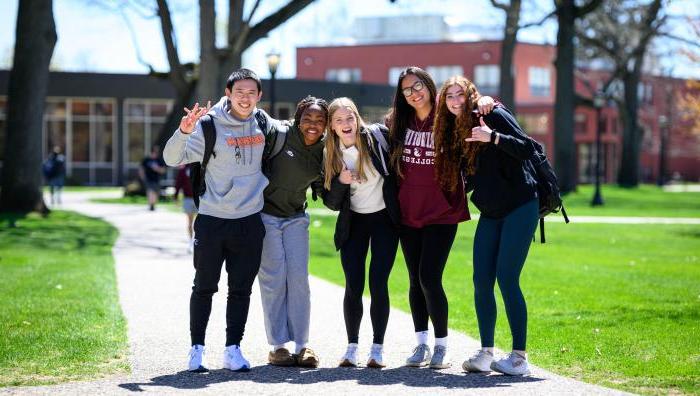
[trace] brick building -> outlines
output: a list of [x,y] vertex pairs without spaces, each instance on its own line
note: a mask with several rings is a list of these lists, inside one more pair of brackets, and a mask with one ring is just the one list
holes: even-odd
[[[461,74],[472,80],[483,94],[497,96],[499,83],[500,40],[470,42],[379,43],[347,46],[303,47],[297,49],[297,79],[396,85],[399,72],[407,66],[415,65],[426,69],[439,85],[452,75]],[[668,177],[676,174],[685,180],[700,181],[700,131],[692,131],[692,122],[682,119],[682,112],[677,105],[677,97],[687,91],[685,80],[646,75],[639,87],[640,107],[639,118],[642,138],[640,176],[644,182],[654,182],[658,176],[661,131],[667,131],[666,156]],[[516,112],[521,123],[528,133],[545,145],[550,156],[552,156],[556,72],[553,64],[556,54],[556,47],[549,45],[518,43],[514,56],[515,92]],[[578,106],[575,117],[575,134],[578,182],[592,182],[597,122],[595,109]],[[616,107],[611,103],[602,110],[603,173],[607,182],[615,181],[621,155],[622,128]],[[597,88],[603,75],[581,70],[577,77],[577,90],[581,96],[592,97],[591,90]]]

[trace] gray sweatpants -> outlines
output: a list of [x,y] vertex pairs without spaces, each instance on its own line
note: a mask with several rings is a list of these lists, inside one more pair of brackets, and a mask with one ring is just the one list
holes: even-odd
[[269,345],[280,345],[290,341],[305,345],[308,341],[310,314],[310,293],[308,276],[309,244],[309,217],[306,213],[288,218],[282,218],[260,213],[266,230],[263,247],[260,269],[258,275],[267,337]]

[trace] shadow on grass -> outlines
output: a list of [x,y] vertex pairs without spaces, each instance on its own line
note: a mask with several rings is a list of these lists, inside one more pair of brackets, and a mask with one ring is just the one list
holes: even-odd
[[[88,245],[92,248],[110,247],[116,236],[116,230],[109,226],[100,224],[95,225],[81,221],[72,223],[66,220],[67,216],[59,212],[54,212],[49,220],[41,219],[19,219],[24,220],[14,227],[6,227],[0,228],[0,237],[3,241],[1,245],[20,247],[25,246],[32,249],[49,250],[58,253],[85,249]],[[0,217],[0,221],[6,219]]]
[[223,369],[215,370],[201,374],[184,371],[169,375],[158,376],[145,383],[129,383],[119,384],[121,388],[136,392],[145,391],[144,387],[152,387],[156,386],[180,389],[203,389],[213,384],[228,382],[244,381],[267,384],[299,384],[330,383],[340,381],[355,381],[358,385],[379,386],[398,384],[415,388],[438,387],[448,389],[490,388],[511,386],[510,384],[542,381],[542,378],[532,377],[520,377],[500,375],[470,374],[459,374],[447,373],[435,370],[403,367],[380,370],[364,368],[329,368],[311,369],[275,367],[267,365],[253,368],[249,373],[238,373]]

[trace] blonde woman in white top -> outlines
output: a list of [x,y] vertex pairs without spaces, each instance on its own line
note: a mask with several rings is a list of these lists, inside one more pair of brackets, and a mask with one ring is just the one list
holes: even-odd
[[395,174],[389,164],[386,126],[376,124],[366,126],[359,114],[356,106],[349,98],[337,98],[329,106],[329,130],[325,144],[324,169],[324,203],[331,209],[340,211],[334,236],[336,247],[340,252],[346,283],[343,306],[348,342],[347,350],[340,362],[340,366],[357,366],[359,328],[363,313],[362,296],[365,283],[365,265],[367,253],[371,252],[369,268],[369,282],[371,297],[370,315],[374,334],[367,365],[373,368],[385,367],[382,356],[384,336],[388,322],[389,310],[388,278],[393,265],[398,245],[398,225],[400,221]]

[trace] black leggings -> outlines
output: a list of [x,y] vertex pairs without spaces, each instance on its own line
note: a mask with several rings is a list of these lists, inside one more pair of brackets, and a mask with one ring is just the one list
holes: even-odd
[[365,283],[365,264],[368,251],[371,245],[371,256],[369,268],[369,283],[371,298],[370,314],[373,330],[373,342],[382,345],[388,321],[390,306],[388,288],[388,280],[394,261],[398,246],[398,234],[389,217],[386,210],[369,214],[351,213],[349,238],[340,249],[342,265],[346,280],[345,292],[343,305],[348,343],[357,343],[363,311],[362,296]]
[[223,261],[228,275],[228,296],[226,312],[226,346],[240,345],[247,319],[252,285],[259,269],[262,250],[262,242],[265,235],[265,229],[259,213],[250,216],[238,219],[224,219],[200,214],[196,218],[194,225],[195,237],[194,255],[195,277],[190,302],[190,328],[192,345],[199,344],[204,345],[206,330],[211,310],[213,294],[217,292]]
[[401,244],[408,270],[410,282],[409,299],[414,326],[416,332],[428,330],[428,319],[432,320],[436,338],[446,337],[448,333],[448,302],[442,284],[442,276],[457,230],[457,224],[437,224],[416,228],[403,226],[400,237]]

